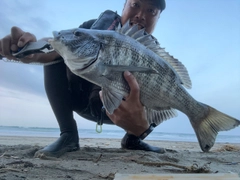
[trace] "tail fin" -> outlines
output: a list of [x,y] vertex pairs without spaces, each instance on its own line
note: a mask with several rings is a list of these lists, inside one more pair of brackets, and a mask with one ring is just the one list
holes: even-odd
[[209,111],[208,115],[206,115],[204,119],[202,119],[199,123],[195,124],[192,124],[193,126],[198,139],[199,144],[202,150],[202,151],[207,152],[211,149],[215,142],[216,137],[219,131],[226,131],[234,128],[240,125],[240,121],[223,113],[220,112],[213,108],[209,106],[208,105]]

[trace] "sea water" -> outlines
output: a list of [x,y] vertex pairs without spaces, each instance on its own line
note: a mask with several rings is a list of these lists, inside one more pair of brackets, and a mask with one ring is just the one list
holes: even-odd
[[[8,126],[0,126],[0,136],[23,136],[44,137],[59,137],[60,132],[58,128],[48,128],[30,127]],[[176,141],[193,142],[197,142],[197,139],[195,134],[174,133],[158,132],[153,131],[146,139],[149,140],[153,140],[172,141]],[[102,133],[98,133],[93,129],[79,129],[79,137],[82,138],[107,138],[120,139],[124,136],[125,132],[124,130],[111,130],[103,129]],[[228,135],[221,135],[221,134],[217,136],[216,142],[225,143],[240,143],[240,136]]]

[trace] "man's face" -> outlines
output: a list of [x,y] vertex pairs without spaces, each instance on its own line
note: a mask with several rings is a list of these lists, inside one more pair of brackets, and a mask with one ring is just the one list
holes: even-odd
[[123,25],[124,24],[129,20],[130,20],[130,25],[137,24],[138,24],[139,28],[140,29],[145,28],[145,31],[151,34],[153,31],[156,25],[160,15],[161,11],[155,6],[153,1],[149,0],[126,0],[123,11],[122,12],[122,17],[121,21]]

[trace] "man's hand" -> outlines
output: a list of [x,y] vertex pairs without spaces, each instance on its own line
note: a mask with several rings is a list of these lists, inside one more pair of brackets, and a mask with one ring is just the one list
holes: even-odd
[[[15,60],[19,61],[19,59],[13,56],[12,57],[12,52],[16,52],[17,51],[23,47],[29,42],[34,42],[36,41],[36,37],[32,34],[27,32],[25,32],[21,29],[17,27],[12,27],[11,30],[11,34],[8,35],[1,39],[0,40],[0,54],[10,60]],[[34,59],[37,57],[34,58],[34,55],[30,55],[26,57],[21,59],[20,61],[27,63],[32,62],[32,59]]]
[[[140,91],[139,86],[134,76],[129,72],[124,72],[124,76],[129,85],[130,89],[130,93],[128,97],[125,97],[125,100],[120,104],[119,108],[115,110],[112,114],[107,113],[108,117],[112,120],[113,123],[127,131],[128,133],[133,134],[137,136],[140,136],[147,128],[148,130],[149,124],[147,120],[146,121],[146,116],[144,108],[140,101]],[[100,96],[102,100],[102,93],[100,90]]]
[[[0,54],[10,60],[12,60],[21,61],[25,63],[38,62],[45,63],[50,62],[60,57],[56,52],[53,52],[48,54],[40,53],[34,54],[24,57],[20,59],[13,56],[12,53],[12,52],[16,52],[20,49],[24,47],[28,42],[35,42],[37,41],[35,35],[31,34],[32,33],[25,32],[21,29],[17,27],[12,27],[11,30],[11,34],[8,35],[1,39],[0,40]],[[46,41],[50,38],[45,38],[41,39]]]

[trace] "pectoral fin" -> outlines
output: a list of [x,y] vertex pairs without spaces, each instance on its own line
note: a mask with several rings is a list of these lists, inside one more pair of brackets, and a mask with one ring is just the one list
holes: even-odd
[[124,96],[124,94],[120,92],[116,91],[113,90],[113,89],[106,87],[104,88],[102,88],[103,104],[107,111],[111,114],[113,114],[114,110],[118,108],[121,103]]

